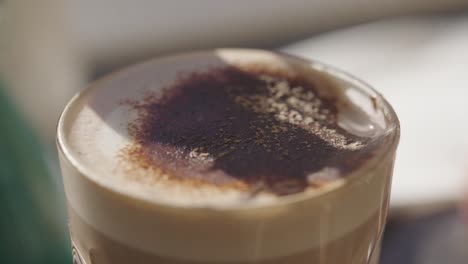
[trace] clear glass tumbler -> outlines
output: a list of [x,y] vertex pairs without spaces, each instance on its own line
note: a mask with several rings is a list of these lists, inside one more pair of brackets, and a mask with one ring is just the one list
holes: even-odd
[[[220,49],[209,51],[197,52],[154,60],[128,68],[97,82],[71,100],[64,110],[59,122],[57,141],[68,206],[69,223],[75,263],[86,264],[156,263],[173,264],[204,263],[232,263],[343,264],[374,264],[378,262],[381,240],[388,208],[394,159],[399,139],[399,122],[393,109],[381,95],[366,84],[352,76],[334,68],[317,62],[309,61],[276,52],[242,49]],[[100,139],[78,134],[75,130],[78,117],[83,111],[91,111],[97,119],[89,121],[89,127],[98,122],[110,131],[115,128],[107,125],[104,117],[111,115],[129,89],[159,88],[159,79],[167,79],[181,67],[185,70],[196,70],[200,68],[227,65],[239,58],[277,63],[315,71],[330,76],[339,83],[342,94],[356,104],[355,111],[367,112],[375,125],[379,127],[378,135],[383,141],[376,154],[345,178],[334,181],[312,192],[294,194],[281,197],[274,204],[260,205],[247,204],[225,207],[195,207],[173,206],[136,195],[128,190],[126,185],[115,186],[111,177],[101,177],[105,171],[98,167],[106,161],[100,160],[86,161],[77,146],[82,141],[90,140],[97,145],[101,144]],[[347,117],[353,116],[351,112],[346,112]],[[366,124],[367,120],[355,120]]]

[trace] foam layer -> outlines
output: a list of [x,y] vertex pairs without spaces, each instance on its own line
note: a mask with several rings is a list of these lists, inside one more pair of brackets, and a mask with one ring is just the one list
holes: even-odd
[[243,53],[221,52],[215,57],[200,54],[163,60],[150,72],[141,71],[128,82],[123,76],[98,85],[100,89],[90,90],[83,100],[83,106],[78,112],[69,137],[78,158],[106,182],[114,182],[117,188],[122,186],[140,196],[186,206],[212,206],[272,202],[279,196],[307,191],[312,192],[330,182],[339,181],[371,157],[380,142],[378,138],[383,129],[378,110],[361,108],[374,102],[368,95],[355,95],[358,105],[353,103],[347,91],[351,85],[323,71],[314,69],[298,59],[277,56],[272,53]]

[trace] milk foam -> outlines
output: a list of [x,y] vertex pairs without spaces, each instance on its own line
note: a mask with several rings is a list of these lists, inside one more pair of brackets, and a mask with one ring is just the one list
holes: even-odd
[[[297,59],[288,58],[289,60],[269,52],[258,52],[223,50],[214,55],[202,53],[174,58],[163,59],[152,64],[142,64],[133,69],[98,82],[79,99],[79,104],[68,138],[72,153],[92,174],[97,182],[124,193],[128,193],[145,200],[155,200],[162,203],[180,206],[191,206],[195,207],[214,206],[262,205],[275,203],[280,197],[269,193],[260,193],[253,196],[248,190],[219,188],[215,186],[193,186],[174,181],[162,171],[142,168],[121,159],[122,151],[131,141],[128,134],[128,126],[136,117],[136,111],[123,102],[130,100],[140,100],[149,92],[157,91],[173,82],[180,74],[219,66],[247,64],[251,62],[277,66],[281,70],[308,71],[309,75],[324,93],[334,93],[349,99],[353,103],[340,106],[347,109],[339,111],[338,124],[350,133],[360,136],[376,137],[384,130],[385,122],[382,110],[375,108],[377,103],[371,100],[375,95],[355,89],[355,85],[348,80],[332,78],[326,74],[333,70],[317,64],[315,72],[309,70],[307,65]],[[329,187],[340,185],[344,179],[338,179]],[[304,192],[313,193],[323,191],[309,188]],[[331,72],[337,76],[342,73]],[[147,177],[152,174],[159,177]]]

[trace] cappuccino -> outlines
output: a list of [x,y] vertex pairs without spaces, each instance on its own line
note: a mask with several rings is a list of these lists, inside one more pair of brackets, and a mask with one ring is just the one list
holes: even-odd
[[58,145],[69,211],[70,229],[76,262],[85,263],[369,263],[371,257],[375,258],[386,215],[394,156],[399,134],[398,120],[387,102],[365,84],[339,71],[322,64],[268,51],[237,49],[220,49],[215,51],[197,52],[158,59],[128,68],[97,82],[72,100],[62,114],[58,130]]

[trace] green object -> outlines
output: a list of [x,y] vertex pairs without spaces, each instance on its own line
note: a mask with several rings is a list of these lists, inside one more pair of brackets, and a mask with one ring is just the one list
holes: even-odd
[[51,169],[50,163],[55,164],[53,159],[46,159],[52,157],[50,147],[48,153],[41,143],[37,136],[14,107],[6,92],[5,86],[0,81],[0,259],[0,263],[31,263],[38,264],[71,263],[71,258],[68,235],[66,231],[63,193],[61,183]]

